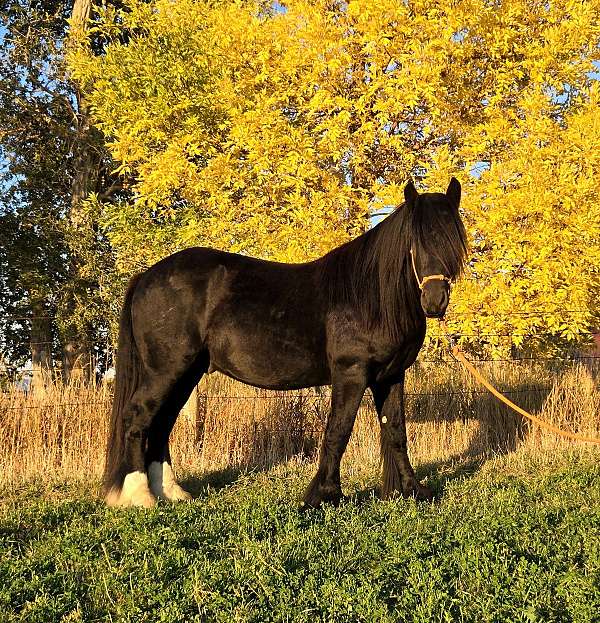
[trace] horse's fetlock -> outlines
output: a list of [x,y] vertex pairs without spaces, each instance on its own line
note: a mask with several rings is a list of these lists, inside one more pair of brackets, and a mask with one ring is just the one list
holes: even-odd
[[321,475],[317,474],[311,482],[304,497],[304,503],[306,507],[318,508],[323,502],[332,504],[336,507],[339,503],[342,496],[342,492],[340,484],[335,482],[329,482],[323,481]]

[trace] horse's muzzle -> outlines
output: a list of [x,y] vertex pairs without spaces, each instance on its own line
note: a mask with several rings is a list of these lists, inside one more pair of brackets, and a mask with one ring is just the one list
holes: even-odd
[[425,312],[425,316],[428,318],[437,319],[441,319],[444,317],[445,313],[445,308],[443,311],[437,312]]
[[449,293],[448,286],[443,282],[429,283],[424,289],[421,296],[421,306],[427,318],[440,318],[444,316],[449,302]]

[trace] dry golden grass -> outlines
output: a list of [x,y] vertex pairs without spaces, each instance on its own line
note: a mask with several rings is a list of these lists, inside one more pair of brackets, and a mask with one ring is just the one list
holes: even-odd
[[[219,375],[212,375],[201,382],[198,417],[180,416],[172,436],[171,448],[175,466],[186,471],[197,471],[270,466],[288,459],[311,460],[315,457],[329,405],[329,388],[291,392],[271,392],[242,385]],[[406,397],[410,452],[416,465],[453,463],[473,457],[490,457],[523,449],[536,453],[551,453],[574,445],[525,422],[482,389],[455,363],[440,365],[428,362],[415,365],[407,376]],[[98,479],[102,469],[111,397],[109,389],[54,384],[41,391],[26,395],[15,389],[0,395],[0,485],[35,479],[46,480],[67,477]],[[574,364],[558,372],[540,363],[486,363],[478,364],[500,389],[511,392],[510,397],[521,406],[560,427],[600,437],[600,406],[599,371],[589,365]],[[360,410],[344,463],[344,469],[350,470],[379,462],[379,432],[371,401],[367,395]]]

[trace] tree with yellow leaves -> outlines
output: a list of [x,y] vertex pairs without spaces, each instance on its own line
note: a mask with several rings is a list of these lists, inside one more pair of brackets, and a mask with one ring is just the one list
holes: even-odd
[[428,190],[444,190],[451,175],[461,178],[464,190],[463,206],[473,248],[469,271],[454,293],[448,321],[468,341],[498,354],[512,346],[535,349],[568,341],[582,341],[599,317],[600,275],[600,91],[594,63],[600,59],[600,0],[423,1],[353,0],[349,2],[292,0],[281,5],[259,2],[187,0],[126,0],[122,9],[100,9],[90,33],[105,40],[104,54],[94,57],[84,44],[70,55],[71,73],[85,90],[93,115],[122,171],[133,178],[134,202],[100,206],[101,223],[117,253],[118,269],[127,275],[182,247],[199,244],[285,261],[299,261],[318,256],[368,227],[370,213],[401,202],[402,185],[410,176]]

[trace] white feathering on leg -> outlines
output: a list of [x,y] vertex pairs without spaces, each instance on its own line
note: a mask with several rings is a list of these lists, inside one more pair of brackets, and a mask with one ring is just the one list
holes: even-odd
[[175,501],[185,500],[189,500],[193,497],[176,483],[173,471],[169,463],[165,462],[152,462],[149,467],[150,487],[155,496],[160,499]]
[[173,471],[171,465],[165,461],[163,464],[163,486],[166,490],[169,499],[174,501],[191,500],[192,498],[191,494],[183,489],[175,480]]
[[145,472],[137,471],[126,474],[120,494],[115,489],[111,489],[108,493],[106,497],[107,504],[111,506],[136,506],[148,508],[153,507],[156,503],[156,499],[150,490],[148,483],[148,477]]

